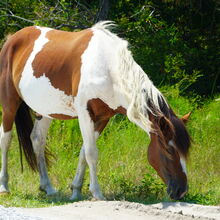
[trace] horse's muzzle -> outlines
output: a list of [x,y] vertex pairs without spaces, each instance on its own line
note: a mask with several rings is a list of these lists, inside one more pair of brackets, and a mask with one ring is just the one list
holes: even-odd
[[167,190],[167,192],[171,199],[178,200],[182,199],[184,197],[188,190],[188,186],[187,185],[185,186],[180,186],[172,184],[169,184]]

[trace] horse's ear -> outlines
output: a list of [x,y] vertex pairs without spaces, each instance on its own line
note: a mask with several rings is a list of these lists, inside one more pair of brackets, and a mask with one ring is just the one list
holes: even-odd
[[191,113],[192,112],[190,112],[186,114],[180,119],[184,122],[185,125],[188,121],[190,117]]

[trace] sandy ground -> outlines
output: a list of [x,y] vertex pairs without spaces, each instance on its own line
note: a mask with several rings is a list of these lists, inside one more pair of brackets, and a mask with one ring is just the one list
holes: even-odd
[[145,205],[137,203],[132,203],[124,201],[84,201],[80,202],[76,202],[71,204],[60,206],[56,206],[44,208],[23,208],[19,210],[25,215],[51,220],[68,220],[72,219],[77,220],[167,220],[165,219],[174,220],[186,220],[199,219],[201,220],[206,219],[210,220],[211,219],[220,220],[220,206],[215,207],[211,206],[204,206],[186,203],[179,202],[175,203],[160,203],[152,205]]

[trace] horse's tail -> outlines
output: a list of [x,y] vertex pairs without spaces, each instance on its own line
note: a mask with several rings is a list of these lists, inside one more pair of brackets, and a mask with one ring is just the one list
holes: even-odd
[[[38,166],[32,143],[30,136],[33,129],[33,120],[31,116],[30,110],[28,106],[25,102],[22,102],[19,107],[16,114],[15,119],[16,128],[19,142],[20,152],[20,157],[22,169],[23,171],[22,155],[22,151],[23,151],[28,164],[33,171],[38,171]],[[53,154],[45,147],[45,160],[48,167],[51,163],[53,158],[55,158]]]
[[33,171],[37,171],[38,169],[37,162],[32,143],[30,136],[33,128],[33,121],[30,112],[29,108],[25,102],[22,102],[19,107],[16,114],[15,119],[16,128],[18,137],[20,150],[21,162],[22,169],[23,171],[22,156],[22,150],[23,150],[25,157],[28,163],[28,164]]

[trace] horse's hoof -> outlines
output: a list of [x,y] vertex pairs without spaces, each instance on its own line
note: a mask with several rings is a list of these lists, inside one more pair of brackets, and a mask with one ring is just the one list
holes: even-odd
[[6,195],[10,193],[9,191],[5,186],[1,185],[0,188],[0,195]]
[[47,193],[47,196],[56,196],[58,193],[59,192],[55,190],[55,191]]
[[71,197],[70,198],[71,201],[78,201],[82,199],[81,192],[80,192],[76,190],[74,191],[73,192],[73,193]]
[[39,189],[39,191],[46,193],[46,190],[40,186]]
[[52,196],[57,194],[58,192],[58,191],[52,188],[48,188],[46,189],[40,186],[39,189],[41,191],[45,193],[46,193],[47,196]]
[[92,201],[106,201],[107,199],[102,195],[97,195],[95,196],[93,195]]

